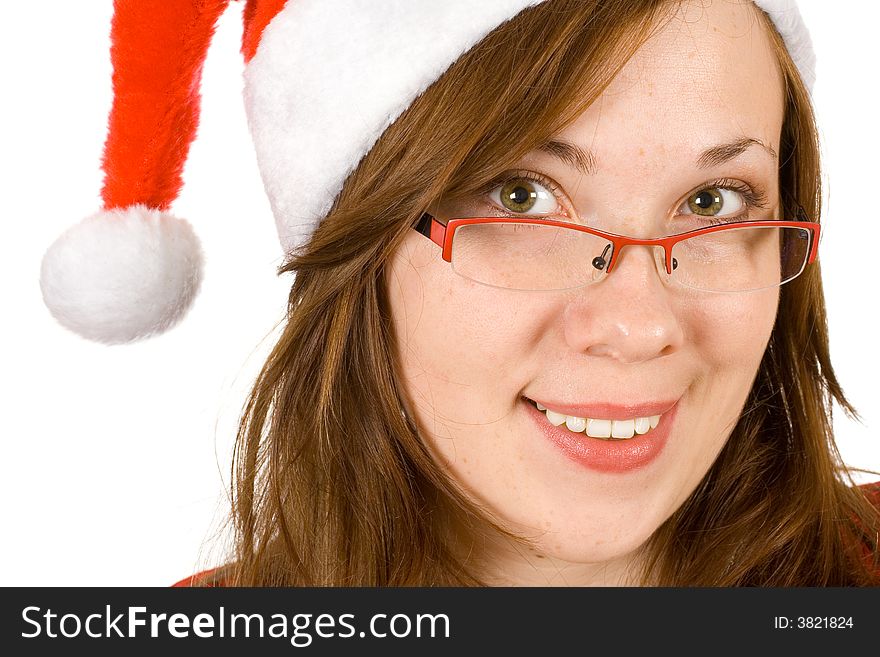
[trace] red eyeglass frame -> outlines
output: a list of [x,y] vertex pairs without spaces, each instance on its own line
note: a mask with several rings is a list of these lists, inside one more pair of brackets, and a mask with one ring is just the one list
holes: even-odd
[[820,223],[806,221],[805,212],[800,207],[797,214],[802,220],[793,221],[772,220],[762,221],[743,221],[705,227],[666,237],[651,239],[638,239],[606,232],[585,226],[535,217],[514,218],[510,217],[483,217],[450,219],[445,225],[427,212],[411,227],[442,248],[442,256],[444,260],[451,263],[453,238],[458,226],[492,223],[519,223],[548,225],[577,230],[594,235],[611,242],[613,246],[610,259],[604,268],[606,273],[610,273],[613,269],[622,248],[629,245],[660,246],[664,249],[666,270],[669,275],[673,273],[672,250],[677,243],[696,236],[738,228],[757,227],[794,227],[808,230],[810,234],[810,251],[806,264],[812,264],[817,257],[820,228]]

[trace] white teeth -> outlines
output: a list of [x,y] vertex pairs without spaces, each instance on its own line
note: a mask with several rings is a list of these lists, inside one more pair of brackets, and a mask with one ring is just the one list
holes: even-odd
[[624,439],[633,437],[635,432],[634,428],[635,422],[634,420],[612,420],[612,429],[611,434],[613,438]]
[[576,417],[570,416],[566,416],[565,423],[568,429],[574,432],[583,432],[586,427],[587,423],[586,418]]
[[556,426],[563,424],[566,420],[567,416],[550,410],[546,410],[546,416],[550,423]]
[[586,432],[588,436],[600,438],[610,438],[611,434],[612,422],[611,420],[594,419],[588,419],[587,428]]
[[609,439],[629,439],[636,435],[644,435],[659,425],[660,415],[622,420],[599,419],[585,418],[574,416],[568,416],[548,409],[538,402],[534,402],[538,409],[544,412],[549,422],[555,426],[565,425],[568,430],[577,433],[586,433],[589,437]]

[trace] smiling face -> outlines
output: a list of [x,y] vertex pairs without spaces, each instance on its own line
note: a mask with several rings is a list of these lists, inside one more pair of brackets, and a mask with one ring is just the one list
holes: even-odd
[[[614,271],[591,286],[555,292],[522,292],[481,285],[456,273],[433,242],[412,230],[389,264],[386,281],[398,348],[398,369],[423,438],[436,459],[468,495],[508,529],[530,540],[527,551],[488,533],[476,543],[483,576],[496,584],[611,584],[631,582],[643,543],[690,495],[711,466],[738,420],[773,327],[779,288],[740,294],[714,294],[694,291],[663,280],[653,248],[630,246],[619,252]],[[591,108],[544,146],[513,163],[497,187],[481,197],[445,201],[436,208],[436,217],[552,215],[565,221],[581,221],[613,233],[640,238],[661,237],[694,227],[697,220],[781,219],[776,160],[783,117],[782,82],[770,42],[750,3],[688,3],[639,50]],[[610,441],[569,430],[584,429],[577,417],[589,419],[588,433],[636,434],[629,440]],[[532,401],[550,409],[549,418]]]

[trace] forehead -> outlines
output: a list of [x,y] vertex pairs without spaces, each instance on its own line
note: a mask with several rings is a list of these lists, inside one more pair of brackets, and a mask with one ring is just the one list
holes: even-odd
[[603,158],[632,149],[643,151],[649,147],[671,156],[678,151],[689,154],[708,146],[742,136],[757,138],[768,144],[777,145],[783,117],[783,82],[771,41],[758,9],[748,0],[704,0],[680,3],[632,57],[596,102],[559,135],[590,147],[597,157],[600,168]]

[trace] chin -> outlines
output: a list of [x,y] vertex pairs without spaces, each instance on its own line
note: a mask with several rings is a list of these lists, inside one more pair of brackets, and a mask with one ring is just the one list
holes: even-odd
[[[534,555],[571,564],[587,565],[629,560],[640,551],[662,522],[662,518],[650,519],[643,517],[636,519],[627,514],[611,520],[607,518],[598,518],[588,523],[577,523],[576,519],[565,520],[557,517],[554,521],[538,520],[533,523],[527,523],[520,519],[514,532],[528,541]],[[526,527],[542,527],[543,531],[530,530]],[[561,521],[566,524],[561,527],[557,525]]]

